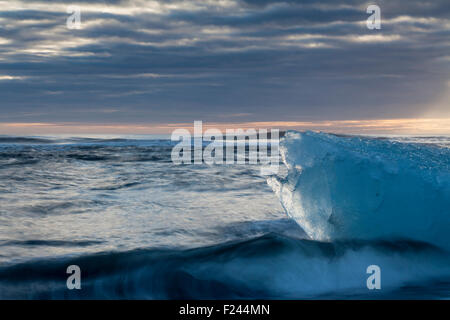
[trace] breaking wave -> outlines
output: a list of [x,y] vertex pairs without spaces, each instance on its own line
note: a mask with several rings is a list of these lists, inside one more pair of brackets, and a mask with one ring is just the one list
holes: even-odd
[[[399,240],[391,241],[341,241],[330,243],[300,239],[274,234],[269,234],[253,239],[188,250],[174,249],[141,249],[132,251],[100,253],[73,258],[57,258],[33,261],[0,268],[0,299],[20,298],[37,299],[241,299],[269,298],[276,299],[303,298],[405,298],[412,292],[406,289],[411,287],[421,291],[421,297],[439,297],[441,290],[444,298],[450,289],[450,260],[447,253],[431,245],[419,242]],[[382,293],[369,292],[366,287],[366,267],[374,263],[383,267]],[[82,290],[67,290],[65,269],[70,265],[79,265],[82,271]]]

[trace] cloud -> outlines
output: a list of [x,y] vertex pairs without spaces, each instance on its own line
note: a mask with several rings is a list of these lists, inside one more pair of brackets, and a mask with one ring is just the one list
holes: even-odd
[[434,116],[448,112],[448,104],[441,96],[448,91],[450,16],[450,3],[442,0],[428,1],[409,0],[376,2],[381,6],[382,30],[366,29],[366,4],[356,0],[340,1],[284,0],[160,0],[75,1],[81,8],[82,29],[70,31],[66,26],[67,8],[73,1],[0,0],[0,76],[2,97],[0,122],[106,122],[141,123],[207,121],[233,121],[236,114],[247,116],[249,121],[315,120],[372,119],[419,117],[433,109]]
[[17,76],[5,75],[0,75],[0,81],[4,81],[19,80],[23,80],[27,78],[25,77]]

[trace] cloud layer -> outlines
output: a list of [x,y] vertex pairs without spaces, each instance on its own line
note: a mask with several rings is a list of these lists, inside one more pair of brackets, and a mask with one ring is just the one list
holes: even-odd
[[[446,0],[382,0],[374,2],[381,7],[382,30],[368,30],[366,24],[368,3],[353,0],[341,1],[284,0],[172,0],[158,1],[128,0],[64,1],[0,0],[0,122],[20,123],[33,122],[122,123],[164,123],[189,122],[195,119],[215,122],[300,121],[436,117],[450,116],[450,2]],[[81,7],[81,30],[67,29],[67,9],[71,4]]]

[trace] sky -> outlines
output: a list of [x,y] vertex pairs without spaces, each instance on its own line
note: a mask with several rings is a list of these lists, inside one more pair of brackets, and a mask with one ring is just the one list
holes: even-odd
[[[0,134],[89,132],[161,133],[193,124],[194,120],[222,127],[230,126],[296,128],[347,132],[450,133],[450,0],[381,0],[377,1],[249,0],[103,0],[79,1],[65,0],[0,0]],[[381,29],[368,29],[366,22],[370,15],[365,11],[370,4],[379,5],[381,12]],[[74,5],[81,9],[80,29],[67,28],[68,7]]]

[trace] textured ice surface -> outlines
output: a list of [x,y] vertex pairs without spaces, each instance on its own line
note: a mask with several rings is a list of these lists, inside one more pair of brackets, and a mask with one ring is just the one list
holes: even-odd
[[439,145],[397,142],[389,139],[380,139],[356,137],[342,137],[330,134],[307,132],[292,132],[287,133],[281,144],[280,150],[282,158],[288,169],[288,175],[284,178],[271,177],[268,181],[279,198],[286,211],[305,231],[310,237],[317,240],[395,238],[406,238],[428,242],[449,249],[450,228],[450,149]]

